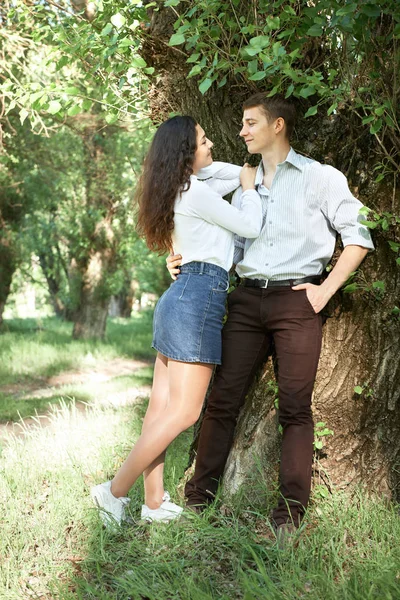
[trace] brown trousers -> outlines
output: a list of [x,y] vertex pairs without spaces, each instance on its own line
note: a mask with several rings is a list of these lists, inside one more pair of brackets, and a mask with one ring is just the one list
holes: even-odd
[[228,296],[228,319],[223,329],[222,365],[217,368],[213,385],[201,429],[194,476],[186,485],[185,492],[190,505],[209,503],[216,493],[219,481],[222,476],[232,443],[238,415],[255,374],[271,353],[272,343],[275,347],[278,371],[279,405],[279,421],[283,429],[280,471],[280,499],[272,515],[276,525],[293,520],[297,526],[300,522],[308,503],[310,493],[313,450],[313,422],[311,408],[311,399],[321,347],[322,329],[322,316],[315,313],[304,290],[294,291],[290,287],[250,288],[240,286]]

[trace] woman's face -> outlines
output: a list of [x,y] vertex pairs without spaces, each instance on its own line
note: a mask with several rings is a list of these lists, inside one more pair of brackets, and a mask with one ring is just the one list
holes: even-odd
[[195,155],[193,166],[193,171],[195,174],[201,169],[205,167],[210,165],[213,161],[211,151],[213,144],[206,136],[204,131],[198,123],[196,126],[197,142],[197,147]]

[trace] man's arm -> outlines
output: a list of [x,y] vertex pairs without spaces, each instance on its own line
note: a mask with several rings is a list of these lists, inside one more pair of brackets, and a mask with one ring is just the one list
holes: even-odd
[[182,256],[179,254],[175,255],[169,255],[166,259],[166,265],[172,279],[175,280],[177,279],[177,276],[180,272],[179,266],[181,265],[182,261]]
[[292,288],[294,290],[306,290],[307,296],[316,313],[320,312],[340,287],[347,281],[349,277],[358,267],[368,252],[368,249],[357,245],[347,245],[344,249],[336,264],[324,282],[320,285],[314,285],[309,283],[297,285]]

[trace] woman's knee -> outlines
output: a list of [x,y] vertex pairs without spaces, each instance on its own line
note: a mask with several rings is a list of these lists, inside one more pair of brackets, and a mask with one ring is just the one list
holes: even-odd
[[182,419],[181,418],[182,430],[183,431],[194,425],[198,420],[200,416],[201,410],[202,409],[198,409],[196,410],[193,409],[188,411],[181,415]]

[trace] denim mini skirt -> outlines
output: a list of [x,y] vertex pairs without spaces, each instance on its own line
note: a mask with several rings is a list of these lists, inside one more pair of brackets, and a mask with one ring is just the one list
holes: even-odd
[[191,262],[180,267],[180,273],[177,278],[160,298],[155,309],[153,323],[153,338],[152,347],[167,357],[179,361],[191,363],[197,362],[215,364],[221,364],[221,333],[226,309],[225,305],[229,283],[229,276],[227,271],[220,267],[207,262]]

